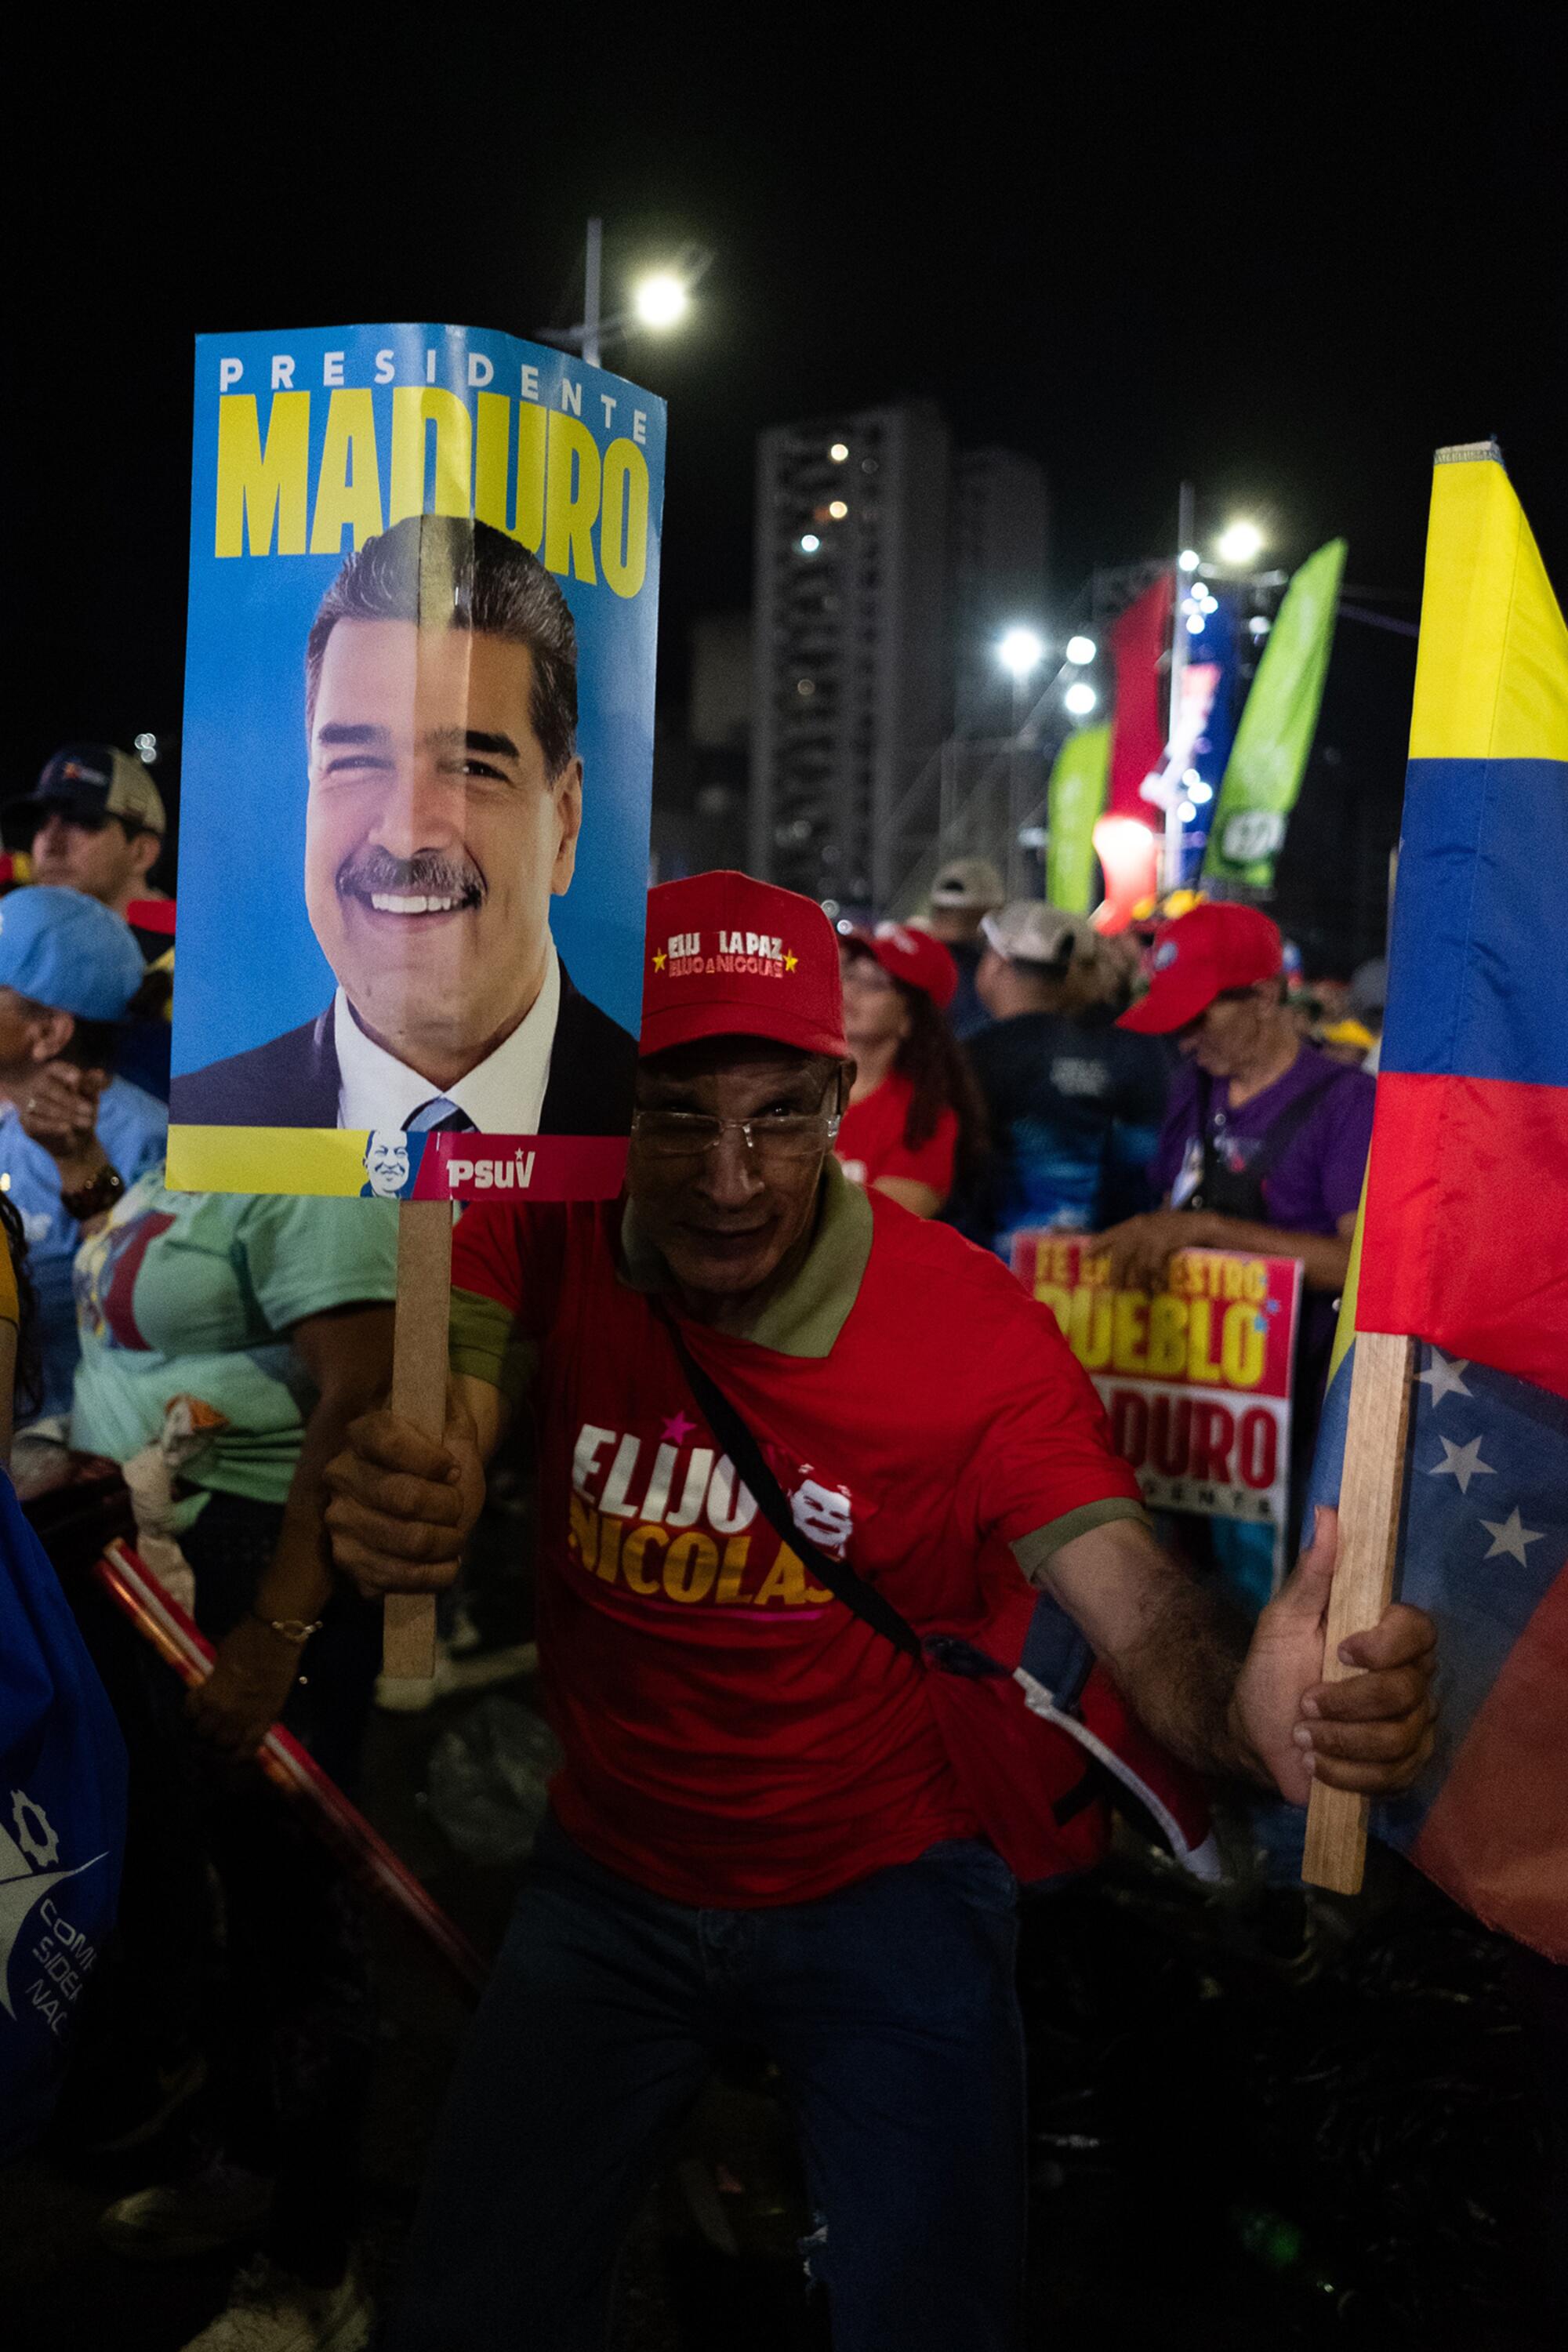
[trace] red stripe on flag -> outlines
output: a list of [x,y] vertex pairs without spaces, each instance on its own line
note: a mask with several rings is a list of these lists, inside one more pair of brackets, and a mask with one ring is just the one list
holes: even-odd
[[1141,785],[1160,766],[1166,744],[1166,681],[1161,668],[1168,647],[1174,589],[1173,574],[1167,571],[1118,618],[1109,635],[1115,667],[1116,692],[1107,797],[1107,814],[1151,820],[1152,804],[1141,797]]
[[1533,1612],[1473,1722],[1413,1849],[1413,1858],[1444,1890],[1486,1922],[1562,1962],[1568,1962],[1568,1571],[1565,1567]]
[[1379,1076],[1356,1313],[1357,1329],[1413,1334],[1452,1354],[1510,1372],[1560,1395],[1568,1395],[1568,1087],[1385,1071]]

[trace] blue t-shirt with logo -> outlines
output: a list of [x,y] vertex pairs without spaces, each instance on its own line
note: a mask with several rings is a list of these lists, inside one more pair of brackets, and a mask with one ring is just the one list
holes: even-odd
[[[47,1152],[25,1133],[13,1104],[0,1106],[0,1183],[21,1214],[28,1246],[27,1268],[37,1294],[43,1395],[33,1420],[69,1415],[79,1348],[72,1280],[73,1261],[81,1239],[81,1225],[61,1207],[58,1167]],[[148,1167],[160,1163],[166,1149],[167,1107],[126,1080],[111,1077],[100,1100],[96,1129],[101,1148],[129,1189]]]
[[1108,1007],[1078,1016],[1030,1012],[992,1024],[967,1041],[966,1051],[987,1108],[991,1156],[980,1181],[953,1219],[970,1237],[1007,1255],[1016,1231],[1042,1228],[1097,1233],[1153,1204],[1147,1171],[1159,1139],[1170,1078],[1169,1052],[1160,1041],[1119,1029]]

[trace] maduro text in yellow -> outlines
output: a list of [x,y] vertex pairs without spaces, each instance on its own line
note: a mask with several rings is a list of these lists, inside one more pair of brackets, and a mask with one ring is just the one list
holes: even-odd
[[363,388],[331,392],[314,480],[310,472],[311,393],[289,390],[273,394],[264,432],[257,394],[229,393],[219,399],[215,542],[216,556],[339,554],[347,531],[354,548],[406,517],[425,511],[481,520],[519,541],[558,575],[605,584],[624,599],[637,595],[647,575],[651,488],[646,457],[634,440],[617,436],[603,449],[582,418],[489,392],[479,392],[473,407],[450,389],[430,385],[395,387],[379,396]]

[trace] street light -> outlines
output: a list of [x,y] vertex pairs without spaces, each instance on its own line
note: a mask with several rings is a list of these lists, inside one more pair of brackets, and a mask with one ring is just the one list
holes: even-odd
[[1007,630],[996,646],[997,659],[1017,682],[1026,678],[1044,658],[1047,649],[1044,640],[1033,630],[1025,626],[1016,626]]
[[644,278],[634,289],[633,305],[637,318],[643,325],[656,329],[668,328],[683,316],[689,306],[689,295],[686,284],[672,273],[661,270]]
[[1095,689],[1085,681],[1079,680],[1069,686],[1064,695],[1064,708],[1075,718],[1086,717],[1097,708],[1098,698]]
[[1095,641],[1087,635],[1079,634],[1069,637],[1065,648],[1065,658],[1068,663],[1081,667],[1093,661],[1097,649]]
[[1197,572],[1200,564],[1200,558],[1197,551],[1189,548],[1182,551],[1178,557],[1178,566],[1184,572],[1190,573]]
[[638,326],[659,331],[677,324],[689,308],[689,297],[715,257],[710,250],[692,242],[683,246],[668,268],[648,273],[634,287],[629,306],[607,317],[602,316],[601,293],[603,247],[603,220],[595,216],[587,222],[584,267],[584,313],[582,321],[568,329],[547,328],[535,331],[538,341],[577,352],[589,366],[600,366],[604,351],[626,340]]
[[1254,562],[1263,548],[1263,534],[1256,523],[1239,518],[1229,524],[1219,539],[1216,551],[1221,561],[1229,565],[1245,566]]

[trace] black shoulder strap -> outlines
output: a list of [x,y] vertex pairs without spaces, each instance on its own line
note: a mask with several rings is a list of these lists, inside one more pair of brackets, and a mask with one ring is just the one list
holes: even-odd
[[1337,1072],[1331,1068],[1285,1107],[1264,1132],[1258,1155],[1251,1164],[1248,1172],[1259,1178],[1271,1171],[1285,1150],[1305,1125],[1336,1079]]
[[858,1575],[847,1561],[833,1559],[797,1526],[784,1493],[766,1463],[753,1434],[735,1406],[692,1357],[675,1322],[660,1302],[653,1302],[668,1333],[694,1399],[770,1526],[833,1595],[901,1652],[920,1661],[924,1654],[919,1635],[886,1597]]
[[1190,1205],[1194,1193],[1203,1198],[1212,1190],[1217,1157],[1213,1130],[1213,1083],[1207,1073],[1199,1069],[1197,1076],[1196,1101],[1201,1161],[1199,1182],[1190,1192],[1184,1206]]
[[[1247,1166],[1247,1174],[1258,1182],[1267,1176],[1334,1083],[1338,1072],[1331,1069],[1282,1108],[1258,1139],[1258,1150]],[[1218,1155],[1213,1131],[1213,1083],[1206,1073],[1199,1072],[1197,1103],[1203,1164],[1198,1192],[1212,1191]]]

